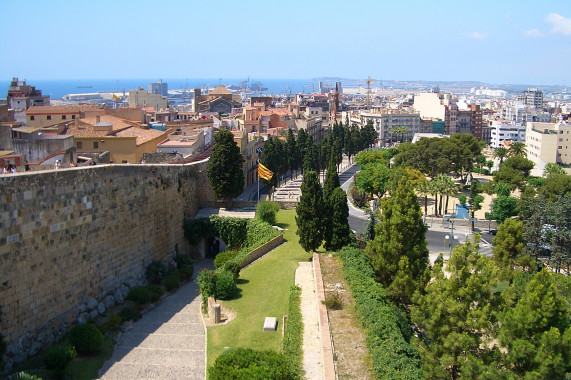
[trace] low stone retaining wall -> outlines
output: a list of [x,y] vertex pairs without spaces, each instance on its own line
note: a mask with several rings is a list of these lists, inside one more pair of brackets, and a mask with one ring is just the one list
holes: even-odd
[[242,268],[247,266],[284,242],[283,234],[281,234],[274,238],[250,252],[248,255],[241,263]]

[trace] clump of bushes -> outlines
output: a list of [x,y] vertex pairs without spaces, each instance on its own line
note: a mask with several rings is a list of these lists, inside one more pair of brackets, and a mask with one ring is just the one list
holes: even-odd
[[323,303],[326,307],[327,309],[334,310],[341,310],[343,307],[342,297],[339,293],[338,291],[334,291],[327,294]]
[[161,262],[163,261],[154,260],[146,267],[145,274],[148,281],[152,284],[160,284],[169,271],[165,263]]
[[136,321],[140,319],[141,317],[141,312],[137,309],[133,307],[129,306],[126,306],[119,312],[119,316],[125,321]]
[[155,285],[151,284],[153,285],[148,285],[146,288],[148,291],[150,295],[150,302],[156,302],[161,298],[164,293],[163,289],[159,285]]
[[35,375],[30,374],[24,371],[21,371],[8,377],[7,380],[42,380],[41,378]]
[[179,278],[175,275],[168,275],[165,279],[165,287],[167,291],[170,291],[175,289],[178,288],[179,284]]
[[53,370],[60,372],[64,370],[65,368],[77,354],[76,350],[74,346],[68,345],[59,345],[51,348],[46,352],[44,359],[44,363],[48,369]]
[[381,284],[375,281],[375,274],[368,258],[363,250],[345,247],[338,253],[343,263],[343,269],[345,277],[355,301],[355,307],[359,319],[362,323],[366,330],[368,349],[377,378],[408,379],[420,379],[424,378],[421,368],[421,358],[419,352],[410,342],[412,331],[410,324],[403,313],[390,303],[386,291]]
[[224,300],[231,299],[234,294],[236,293],[237,289],[233,273],[227,270],[223,270],[216,274],[216,279],[215,298]]
[[176,264],[176,267],[180,269],[182,266],[187,265],[192,265],[192,261],[190,257],[190,256],[182,254],[177,254],[174,256],[174,260]]
[[150,290],[146,287],[141,286],[130,288],[126,299],[134,302],[138,305],[141,306],[151,302],[152,295]]
[[119,330],[120,327],[123,322],[123,318],[120,315],[116,314],[112,314],[105,322],[103,326],[107,331],[115,331]]
[[239,348],[225,352],[217,358],[213,366],[208,369],[208,379],[213,380],[240,379],[248,379],[255,380],[259,379],[288,380],[295,380],[300,378],[296,368],[292,366],[286,356],[278,352],[267,350],[264,351],[247,348]]
[[177,274],[179,277],[181,281],[187,281],[191,279],[193,274],[193,267],[194,266],[185,264],[180,266],[177,272]]
[[280,208],[278,203],[270,201],[264,201],[258,203],[256,211],[256,217],[265,222],[271,225],[276,225],[276,214]]
[[69,336],[70,342],[75,348],[80,355],[88,355],[96,353],[102,348],[104,340],[103,334],[101,332],[98,327],[92,324],[75,325],[70,331]]
[[295,285],[290,288],[288,307],[288,315],[286,323],[282,347],[282,350],[284,354],[290,361],[293,366],[300,372],[302,367],[303,353],[303,321],[301,311],[301,289]]

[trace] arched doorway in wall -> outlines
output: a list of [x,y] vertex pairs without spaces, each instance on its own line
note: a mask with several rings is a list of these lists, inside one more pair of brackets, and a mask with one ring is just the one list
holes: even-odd
[[214,259],[218,253],[222,252],[228,249],[225,243],[221,238],[217,237],[212,237],[214,238],[210,238],[206,239],[205,252],[205,258],[210,259]]

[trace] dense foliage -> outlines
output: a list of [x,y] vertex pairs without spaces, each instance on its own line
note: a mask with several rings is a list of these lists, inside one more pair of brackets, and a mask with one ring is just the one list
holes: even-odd
[[339,252],[339,256],[343,262],[343,270],[352,295],[355,301],[355,307],[359,319],[365,328],[367,337],[367,345],[377,379],[421,379],[425,377],[420,369],[421,361],[419,353],[415,347],[410,344],[412,333],[411,327],[403,313],[390,303],[386,292],[382,285],[375,281],[375,273],[365,253],[361,250],[353,248],[344,248]]
[[298,229],[296,233],[299,235],[299,244],[307,251],[314,251],[322,245],[324,230],[323,223],[325,211],[322,190],[316,172],[312,171],[307,171],[304,175],[303,181],[301,187],[301,197],[296,209],[296,222]]
[[256,210],[256,217],[261,220],[271,225],[276,225],[276,215],[280,208],[278,203],[270,201],[262,201],[258,203]]
[[296,286],[292,286],[290,290],[288,306],[288,313],[283,340],[283,353],[291,362],[292,367],[301,368],[302,366],[303,354],[303,334],[304,326],[301,311],[301,289]]
[[44,357],[44,363],[48,369],[57,371],[61,372],[77,354],[75,348],[70,345],[59,345],[48,349]]
[[366,252],[376,273],[377,280],[387,288],[392,296],[406,302],[409,301],[415,289],[421,289],[427,281],[425,271],[428,265],[428,251],[425,236],[427,229],[423,222],[422,213],[415,194],[407,178],[403,176],[391,196],[381,203],[381,215],[375,231],[375,238],[367,244]]
[[208,369],[208,378],[211,380],[226,380],[230,379],[243,380],[260,380],[264,379],[281,380],[294,380],[300,378],[295,367],[293,367],[288,359],[285,355],[269,350],[263,351],[246,348],[236,348],[225,352],[217,358],[213,366]]
[[236,197],[242,193],[244,188],[244,182],[243,165],[244,159],[241,154],[239,148],[234,140],[234,135],[229,130],[220,130],[214,137],[215,143],[208,163],[207,174],[212,189],[216,197],[226,199],[230,205],[232,198]]
[[325,249],[335,251],[350,244],[352,239],[352,232],[348,222],[349,212],[346,194],[340,187],[334,189],[327,202],[329,212],[328,215],[328,228],[325,229]]
[[70,331],[69,336],[70,343],[72,344],[80,355],[89,355],[95,353],[101,349],[103,345],[104,339],[103,335],[97,326],[90,324],[75,325]]

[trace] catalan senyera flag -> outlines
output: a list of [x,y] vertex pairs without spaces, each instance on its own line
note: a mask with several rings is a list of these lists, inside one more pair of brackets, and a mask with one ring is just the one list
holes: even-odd
[[260,163],[258,163],[258,177],[266,180],[269,181],[271,180],[273,176],[273,172]]

